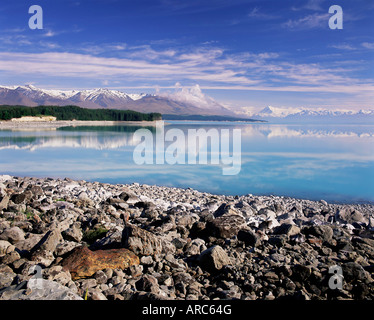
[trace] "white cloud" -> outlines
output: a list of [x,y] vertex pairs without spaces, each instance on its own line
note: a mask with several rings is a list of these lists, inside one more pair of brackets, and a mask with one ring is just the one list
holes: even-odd
[[51,30],[49,30],[43,35],[46,37],[52,37],[56,35],[56,33]]
[[255,19],[268,20],[276,18],[277,17],[271,14],[267,13],[266,13],[258,7],[254,7],[248,14],[247,16],[250,18]]
[[215,108],[220,105],[213,99],[202,92],[200,86],[196,84],[196,85],[190,88],[186,87],[182,87],[182,86],[178,81],[175,85],[176,90],[172,93],[168,92],[159,93],[160,96],[163,96],[178,102],[191,104],[207,109],[211,108]]
[[343,50],[355,50],[356,48],[351,45],[346,43],[344,43],[340,44],[330,45],[331,49],[332,48]]
[[310,29],[327,27],[330,16],[328,13],[314,13],[316,14],[312,14],[293,20],[291,19],[286,22],[282,24],[283,27],[296,30],[297,29]]
[[[222,83],[251,84],[258,83],[242,75],[242,71],[236,71],[229,65],[225,65],[224,60],[219,62],[212,58],[217,57],[216,50],[213,52],[206,52],[202,55],[196,54],[184,54],[174,57],[174,53],[164,51],[158,54],[166,57],[168,60],[162,62],[156,61],[141,54],[136,58],[130,53],[130,57],[122,58],[97,57],[92,55],[63,52],[27,53],[0,52],[0,69],[4,72],[22,74],[31,74],[36,73],[51,76],[76,77],[91,78],[92,74],[104,76],[110,76],[122,78],[127,77],[131,77],[137,81],[142,80],[176,80],[187,79],[191,81],[206,81]],[[202,63],[201,59],[205,59],[205,63]]]
[[361,43],[362,47],[369,49],[374,49],[374,42],[365,42]]
[[[98,79],[110,79],[110,84],[119,83],[124,87],[129,84],[134,88],[171,88],[177,81],[188,87],[197,83],[204,89],[260,91],[279,92],[292,92],[339,93],[350,94],[370,100],[374,86],[373,80],[356,78],[354,73],[360,65],[352,68],[351,64],[337,66],[325,65],[318,63],[297,63],[286,60],[277,52],[258,52],[228,53],[225,49],[217,47],[210,47],[180,48],[176,47],[157,50],[149,45],[134,47],[129,47],[123,43],[111,43],[101,46],[93,46],[85,45],[86,50],[80,53],[58,52],[55,43],[45,42],[39,44],[49,49],[56,49],[52,52],[37,53],[15,52],[0,51],[0,74],[5,78],[9,75],[37,75],[41,77],[55,77],[71,79],[92,79],[93,74]],[[118,57],[102,57],[103,52],[110,52]],[[188,91],[182,91],[183,95]]]

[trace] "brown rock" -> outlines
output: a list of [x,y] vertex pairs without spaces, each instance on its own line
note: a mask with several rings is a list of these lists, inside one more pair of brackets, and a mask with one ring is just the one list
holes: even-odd
[[13,194],[11,198],[11,199],[15,204],[19,204],[23,203],[26,199],[26,195],[25,193],[22,193],[18,194]]
[[207,223],[207,229],[210,230],[212,235],[220,238],[227,239],[232,237],[238,234],[239,230],[246,226],[245,219],[241,216],[233,214],[228,214],[219,217]]
[[0,203],[0,210],[3,210],[8,208],[8,204],[10,199],[8,195],[3,196],[5,197],[0,197],[1,198]]
[[125,269],[133,265],[139,265],[139,258],[132,252],[124,248],[92,251],[86,247],[82,246],[73,250],[73,251],[62,263],[63,268],[70,271],[73,280],[93,276],[98,270],[111,269]]

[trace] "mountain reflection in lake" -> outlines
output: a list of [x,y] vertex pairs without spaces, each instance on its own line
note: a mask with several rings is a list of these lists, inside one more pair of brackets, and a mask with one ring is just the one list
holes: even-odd
[[191,187],[206,192],[229,194],[272,194],[317,200],[322,199],[334,202],[347,202],[374,201],[374,126],[324,125],[293,125],[236,123],[222,122],[200,122],[168,121],[165,131],[169,128],[179,128],[187,135],[188,129],[211,128],[240,128],[242,133],[242,142],[241,149],[242,165],[240,173],[235,176],[223,176],[220,165],[136,165],[132,158],[134,147],[133,134],[137,129],[146,128],[155,134],[155,127],[119,126],[91,127],[66,127],[53,130],[27,131],[0,130],[0,174],[7,174],[23,176],[37,176],[64,177],[113,183],[129,183],[134,182],[181,187]]

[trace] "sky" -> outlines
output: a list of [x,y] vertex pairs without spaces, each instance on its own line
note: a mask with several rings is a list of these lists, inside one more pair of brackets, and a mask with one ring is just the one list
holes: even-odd
[[[0,6],[0,85],[22,85],[29,84],[46,89],[84,89],[103,88],[114,89],[129,93],[142,93],[173,92],[198,85],[202,92],[228,107],[239,110],[255,110],[270,105],[277,107],[293,108],[297,107],[354,110],[374,108],[374,0],[208,0],[204,1],[190,0],[36,0],[32,1],[16,0],[2,0]],[[43,29],[29,29],[29,20],[33,15],[28,12],[31,5],[39,5],[43,11]],[[339,5],[343,12],[343,29],[329,29],[329,21],[334,14],[328,12],[331,5]]]

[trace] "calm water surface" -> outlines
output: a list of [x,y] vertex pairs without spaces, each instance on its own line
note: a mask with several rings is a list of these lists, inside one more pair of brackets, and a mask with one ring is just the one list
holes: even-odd
[[[181,129],[187,135],[188,129],[241,129],[241,172],[236,176],[223,176],[221,165],[166,164],[162,165],[135,165],[133,158],[133,152],[136,144],[133,140],[133,133],[140,127],[128,126],[96,127],[72,127],[49,130],[45,129],[38,131],[20,131],[0,130],[0,174],[27,176],[71,178],[112,183],[140,183],[192,188],[212,193],[238,195],[247,194],[266,195],[271,194],[318,200],[323,199],[333,202],[374,202],[374,125],[361,126],[353,125],[293,125],[208,122],[186,122],[170,121],[170,125],[165,126],[165,131],[171,128]],[[155,128],[147,128],[154,132]]]

